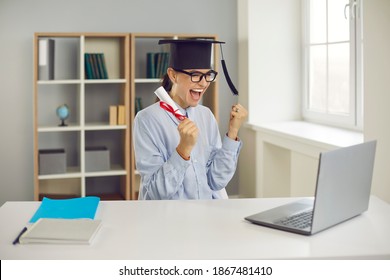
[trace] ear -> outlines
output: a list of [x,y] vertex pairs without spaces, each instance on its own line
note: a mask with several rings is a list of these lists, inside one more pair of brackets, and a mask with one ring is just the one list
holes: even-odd
[[177,73],[173,68],[169,67],[167,70],[167,74],[170,79],[172,83],[172,84],[176,83]]

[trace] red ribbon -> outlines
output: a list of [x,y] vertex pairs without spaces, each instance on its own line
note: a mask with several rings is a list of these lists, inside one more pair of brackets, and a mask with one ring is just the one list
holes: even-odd
[[160,101],[160,107],[169,112],[173,114],[179,121],[183,121],[186,117],[180,113],[179,109],[174,110],[172,106],[163,101]]

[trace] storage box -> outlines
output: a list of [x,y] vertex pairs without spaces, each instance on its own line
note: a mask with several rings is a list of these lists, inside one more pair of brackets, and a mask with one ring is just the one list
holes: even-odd
[[110,170],[110,153],[107,147],[86,147],[85,152],[85,171],[88,172],[102,171],[106,171]]
[[43,149],[39,150],[39,174],[42,175],[55,174],[66,173],[66,154],[64,149]]

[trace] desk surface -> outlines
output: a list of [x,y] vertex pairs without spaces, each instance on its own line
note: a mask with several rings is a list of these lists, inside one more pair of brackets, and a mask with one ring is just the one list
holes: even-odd
[[255,225],[245,221],[244,217],[296,199],[290,198],[237,199],[204,201],[101,201],[95,218],[103,220],[103,225],[92,245],[64,245],[42,244],[11,245],[18,232],[23,228],[39,206],[39,202],[7,202],[0,209],[0,259],[204,259],[280,259],[333,258],[340,259],[371,258],[390,259],[390,205],[375,197],[371,197],[369,210],[357,217],[312,236],[303,236]]

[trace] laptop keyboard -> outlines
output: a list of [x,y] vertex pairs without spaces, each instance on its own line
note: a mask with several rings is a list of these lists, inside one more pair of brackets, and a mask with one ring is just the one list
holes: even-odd
[[307,211],[306,211],[283,218],[281,220],[277,221],[277,224],[280,224],[286,226],[302,229],[306,228],[311,226],[312,222],[312,219],[313,211],[311,210]]

